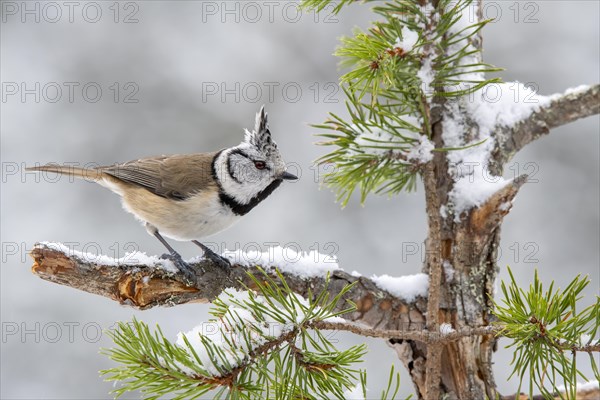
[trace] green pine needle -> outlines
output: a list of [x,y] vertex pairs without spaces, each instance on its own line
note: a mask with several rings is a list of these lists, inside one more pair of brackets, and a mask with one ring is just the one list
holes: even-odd
[[[272,398],[344,398],[345,391],[355,386],[363,375],[354,365],[361,362],[366,350],[366,345],[358,345],[342,350],[336,348],[325,335],[312,327],[314,322],[341,315],[354,310],[353,303],[345,308],[338,307],[353,285],[348,285],[331,299],[327,288],[329,277],[322,292],[305,300],[294,293],[279,272],[274,277],[261,270],[258,276],[251,275],[254,290],[241,297],[234,292],[227,291],[214,301],[211,313],[215,318],[214,323],[221,322],[222,345],[218,345],[208,336],[200,335],[198,339],[183,336],[183,345],[174,344],[166,338],[158,327],[153,331],[144,323],[135,319],[130,323],[119,323],[117,329],[108,333],[115,343],[115,348],[102,350],[119,366],[102,371],[108,381],[116,381],[120,386],[113,392],[117,398],[128,392],[139,390],[146,399],[154,399],[169,395],[181,400],[200,397],[253,399]],[[264,328],[270,324],[284,327],[280,336]],[[192,345],[192,340],[199,339],[205,356],[198,354],[198,344]],[[206,365],[206,355],[212,364]]]
[[[334,147],[332,151],[320,158],[317,162],[334,165],[333,171],[325,175],[324,183],[337,191],[337,200],[345,206],[355,191],[359,192],[362,204],[370,193],[389,194],[415,190],[417,177],[422,167],[420,160],[406,158],[421,135],[431,137],[430,107],[432,100],[444,98],[448,101],[455,101],[500,80],[480,78],[485,73],[495,72],[500,70],[488,64],[472,61],[480,51],[472,46],[471,41],[490,20],[481,21],[459,29],[454,28],[459,23],[462,12],[475,0],[440,0],[435,8],[436,20],[432,20],[428,10],[412,0],[392,0],[384,2],[372,2],[374,12],[383,18],[366,31],[356,30],[351,37],[342,38],[340,47],[335,52],[346,71],[340,80],[345,93],[348,118],[330,114],[330,120],[314,127],[327,131],[319,135],[327,140],[321,144]],[[428,94],[423,91],[420,73],[425,59],[429,59],[434,77],[429,85],[433,92]],[[396,39],[402,39],[406,28],[418,34],[417,42],[407,51],[395,47]],[[320,11],[333,2],[326,0],[304,0],[303,7]],[[343,1],[336,4],[335,13],[354,1]],[[458,149],[436,148],[436,152],[454,151]],[[373,138],[373,132],[381,133],[381,138]],[[419,121],[418,127],[411,124],[415,120]]]
[[[534,281],[527,291],[520,288],[509,267],[510,283],[502,282],[501,288],[504,298],[502,303],[496,303],[494,312],[503,328],[500,334],[514,341],[506,347],[514,348],[514,355],[511,363],[514,368],[513,375],[519,375],[519,391],[527,375],[529,384],[529,395],[533,398],[533,390],[537,387],[545,397],[553,397],[560,382],[567,388],[566,399],[575,399],[577,377],[587,378],[576,367],[575,349],[587,343],[581,343],[586,334],[593,339],[598,332],[600,321],[600,298],[596,296],[596,303],[580,311],[577,310],[577,303],[581,298],[580,294],[589,283],[589,278],[576,276],[564,290],[554,289],[554,281],[545,291],[536,271]],[[599,376],[597,366],[590,353],[592,369],[597,380]]]

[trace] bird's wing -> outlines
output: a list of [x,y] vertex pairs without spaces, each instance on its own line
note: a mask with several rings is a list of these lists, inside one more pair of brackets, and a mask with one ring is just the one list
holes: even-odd
[[212,161],[217,153],[202,153],[198,154],[163,156],[158,157],[146,158],[106,167],[100,167],[99,170],[121,181],[142,187],[159,196],[176,200],[184,200],[196,193],[207,190],[216,185],[212,173]]

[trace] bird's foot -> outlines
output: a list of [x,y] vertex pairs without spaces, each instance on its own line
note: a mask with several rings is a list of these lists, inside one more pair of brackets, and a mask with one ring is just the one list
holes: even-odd
[[191,241],[202,249],[204,254],[203,257],[206,259],[211,261],[216,264],[221,268],[226,270],[230,268],[231,264],[229,260],[217,254],[209,248],[200,242],[196,240]]
[[181,273],[183,276],[184,283],[185,283],[189,286],[195,286],[197,282],[196,272],[195,272],[194,268],[184,261],[181,256],[177,253],[173,254],[164,254],[159,258],[163,259],[167,259],[171,261]]
[[204,258],[205,258],[211,261],[216,264],[221,268],[225,269],[229,269],[231,266],[231,264],[229,260],[217,254],[211,250],[207,248],[206,248],[204,252]]

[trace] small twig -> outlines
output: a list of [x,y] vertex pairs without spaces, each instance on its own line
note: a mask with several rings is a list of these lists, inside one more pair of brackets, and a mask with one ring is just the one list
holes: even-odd
[[560,342],[558,345],[558,349],[563,351],[580,352],[585,352],[589,353],[596,352],[600,352],[600,341],[599,343],[583,345],[573,345],[569,343],[565,342]]
[[470,337],[478,335],[496,335],[501,331],[503,327],[498,325],[494,325],[472,328],[465,328],[446,334],[439,332],[424,330],[383,330],[371,328],[357,324],[340,322],[314,321],[307,326],[318,329],[331,330],[347,331],[361,336],[378,338],[411,340],[429,344],[446,344],[460,339],[464,337]]
[[226,376],[230,377],[230,381],[229,386],[231,387],[239,374],[256,360],[256,358],[280,346],[286,342],[292,342],[299,332],[298,328],[295,328],[281,336],[267,342],[250,351],[243,363],[236,367],[228,374]]
[[[462,338],[485,335],[502,336],[503,324],[497,324],[471,328],[464,328],[448,333],[434,332],[426,330],[385,330],[372,328],[355,323],[345,322],[314,321],[307,324],[307,327],[326,330],[332,330],[347,331],[361,336],[377,338],[410,340],[417,341],[428,344],[445,344],[456,341]],[[557,348],[563,351],[588,352],[600,352],[600,343],[596,343],[578,346],[565,342],[561,342]]]

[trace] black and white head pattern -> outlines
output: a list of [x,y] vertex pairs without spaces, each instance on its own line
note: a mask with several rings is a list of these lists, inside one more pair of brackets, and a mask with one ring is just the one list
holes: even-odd
[[235,147],[223,150],[215,159],[213,166],[213,172],[219,185],[221,201],[229,205],[236,214],[242,215],[246,213],[274,191],[282,182],[281,176],[285,171],[285,164],[279,152],[277,145],[273,140],[269,128],[267,114],[263,106],[257,114],[253,131],[245,130],[245,137],[243,142]]

